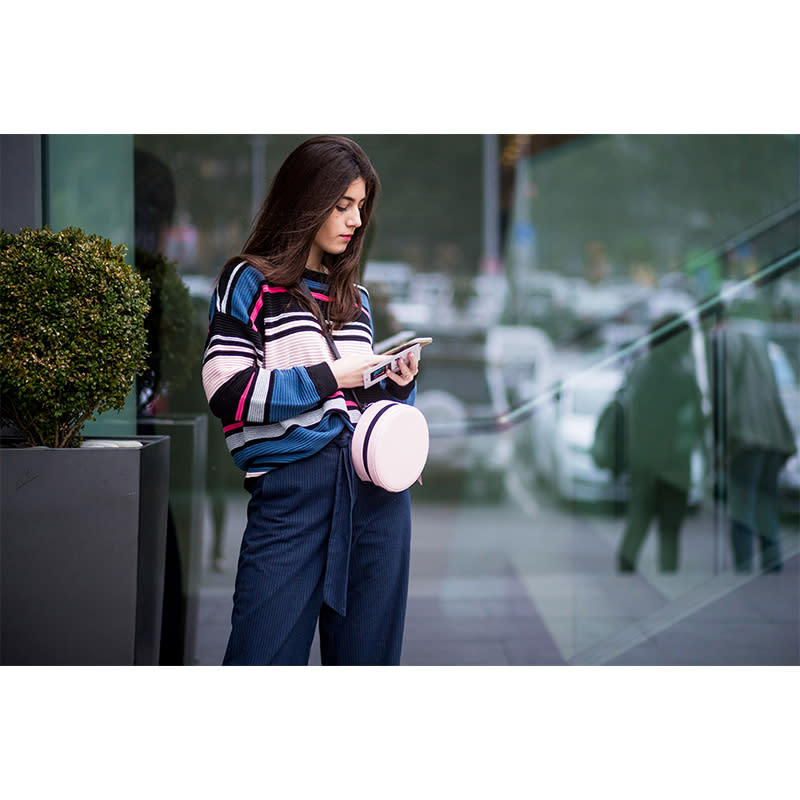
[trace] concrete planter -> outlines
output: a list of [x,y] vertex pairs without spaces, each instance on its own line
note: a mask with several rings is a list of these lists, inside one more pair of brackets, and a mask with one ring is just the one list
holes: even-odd
[[[142,447],[28,448],[1,448],[0,456],[0,663],[11,665],[158,665],[162,606],[169,479],[169,438],[165,436],[138,436],[121,442],[142,441]],[[100,444],[90,438],[86,445]]]

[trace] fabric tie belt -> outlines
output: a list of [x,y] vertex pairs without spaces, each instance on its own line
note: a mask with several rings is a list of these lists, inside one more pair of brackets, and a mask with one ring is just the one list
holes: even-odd
[[357,483],[358,479],[353,466],[350,451],[352,432],[347,428],[329,444],[339,449],[336,471],[335,494],[332,513],[323,588],[323,601],[336,612],[342,616],[346,616],[346,602],[349,574],[350,553],[353,534],[353,513],[357,492]]

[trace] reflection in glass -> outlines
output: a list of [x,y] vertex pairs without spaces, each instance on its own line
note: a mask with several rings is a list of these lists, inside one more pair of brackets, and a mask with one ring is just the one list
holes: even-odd
[[623,409],[627,463],[630,476],[630,494],[628,502],[628,520],[618,554],[618,567],[621,572],[635,572],[640,550],[651,522],[656,521],[659,541],[658,564],[663,572],[675,572],[679,566],[679,540],[682,524],[688,512],[692,453],[702,448],[705,428],[701,397],[691,345],[691,331],[678,314],[670,314],[658,319],[650,328],[649,352],[633,366],[625,381]]
[[773,572],[782,570],[782,560],[779,526],[779,475],[784,465],[797,451],[796,437],[786,412],[786,403],[796,407],[800,397],[792,370],[780,346],[769,341],[763,306],[752,300],[735,302],[730,312],[731,319],[718,329],[717,336],[722,337],[726,364],[727,432],[730,535],[735,570],[748,573],[753,568],[755,547],[759,552],[761,569]]
[[[355,136],[371,155],[385,186],[363,279],[378,296],[384,282],[402,280],[405,288],[384,310],[387,336],[399,328],[435,338],[422,355],[418,403],[429,415],[432,437],[430,462],[412,496],[414,537],[405,664],[800,664],[797,555],[800,538],[800,461],[797,454],[781,462],[777,477],[777,535],[783,572],[761,575],[760,537],[753,537],[752,572],[737,572],[731,537],[732,519],[740,517],[732,464],[733,377],[715,331],[734,325],[719,319],[719,298],[750,288],[763,308],[761,340],[772,360],[794,439],[800,436],[800,402],[792,398],[800,371],[800,209],[798,136],[583,136],[540,153],[529,137],[501,136],[501,231],[505,246],[499,272],[481,262],[481,136]],[[656,525],[640,544],[634,573],[619,573],[617,555],[638,489],[637,472],[599,468],[590,452],[599,414],[633,370],[669,342],[651,348],[650,328],[667,312],[677,312],[690,328],[690,354],[706,427],[690,453],[688,487],[684,447],[677,493],[662,505],[679,519],[679,555],[661,559]],[[168,244],[192,297],[197,328],[204,336],[211,286],[222,262],[244,242],[253,212],[253,186],[259,195],[285,154],[303,137],[267,135],[256,141],[250,136],[136,136],[136,146],[158,155],[174,173],[177,205]],[[197,636],[189,660],[218,664],[228,631],[233,573],[241,532],[241,483],[213,426],[209,428],[202,509]],[[171,412],[205,413],[197,366],[190,385],[169,395]],[[524,363],[511,357],[516,333],[547,338]],[[669,381],[663,377],[651,389],[657,401],[672,409]],[[676,437],[694,430],[688,419],[675,422]]]

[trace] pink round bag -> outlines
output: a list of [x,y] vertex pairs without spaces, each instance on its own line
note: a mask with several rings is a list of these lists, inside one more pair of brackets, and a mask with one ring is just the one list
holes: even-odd
[[413,406],[404,403],[388,400],[381,400],[371,404],[365,409],[354,430],[351,446],[351,456],[357,474],[362,481],[370,482],[391,492],[399,492],[408,488],[420,477],[427,458],[429,446],[429,435],[427,423],[421,411]]

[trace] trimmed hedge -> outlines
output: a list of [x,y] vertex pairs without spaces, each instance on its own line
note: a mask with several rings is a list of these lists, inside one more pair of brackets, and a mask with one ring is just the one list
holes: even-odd
[[101,412],[122,408],[136,374],[145,369],[147,355],[145,318],[149,309],[149,283],[124,262],[126,247],[75,228],[66,228],[56,234],[47,227],[35,229],[25,228],[15,235],[0,230],[0,413],[19,427],[29,444],[53,447],[76,447],[81,443],[81,426]]
[[137,272],[150,282],[149,312],[145,320],[147,335],[147,345],[149,352],[146,369],[138,375],[139,403],[145,405],[161,392],[169,392],[184,387],[189,381],[201,357],[206,337],[199,337],[194,323],[195,312],[190,293],[179,275],[176,262],[158,253],[154,254],[136,247],[135,260]]

